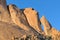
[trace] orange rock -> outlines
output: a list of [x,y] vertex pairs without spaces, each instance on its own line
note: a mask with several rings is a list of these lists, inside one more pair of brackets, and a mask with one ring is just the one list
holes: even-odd
[[49,22],[48,22],[44,16],[42,16],[42,18],[40,20],[42,24],[44,27],[44,31],[46,35],[45,36],[47,35],[52,37],[52,40],[60,40],[60,32],[51,26]]
[[21,11],[21,10],[16,7],[13,5],[9,5],[9,9],[11,16],[11,18],[13,22],[14,23],[24,30],[27,31],[31,32],[33,34],[39,34],[32,28],[31,27],[28,23],[24,15]]
[[36,30],[36,31],[40,33],[42,31],[39,21],[38,13],[34,10],[31,8],[25,8],[24,13],[30,26]]
[[21,16],[23,16],[21,11],[16,8],[15,6],[11,5],[9,5],[9,9],[11,16],[13,22],[21,28],[27,31],[31,30],[25,25],[23,25],[25,24],[21,22],[24,21],[25,22],[23,18],[25,18]]
[[2,39],[3,40],[9,40],[18,38],[18,39],[25,35],[27,35],[27,36],[32,34],[33,36],[33,34],[20,28],[16,25],[11,24],[3,22],[0,22],[0,40]]
[[48,33],[49,31],[52,27],[51,26],[44,16],[42,16],[42,18],[40,20],[42,24],[44,27],[44,32],[47,34],[45,35],[50,35]]
[[51,31],[50,34],[51,36],[52,34],[52,38],[55,40],[60,40],[60,32],[54,28],[53,28],[49,31]]
[[[7,8],[6,1],[7,0],[0,0],[0,40],[52,40],[50,39],[55,40],[60,40],[60,31],[57,30],[51,26],[49,22],[48,22],[44,16],[42,16],[42,17],[39,21],[39,17],[37,12],[31,8],[20,9],[18,8],[14,5],[9,5]],[[40,21],[41,23],[44,27],[44,28],[43,32],[42,29],[40,25]]]

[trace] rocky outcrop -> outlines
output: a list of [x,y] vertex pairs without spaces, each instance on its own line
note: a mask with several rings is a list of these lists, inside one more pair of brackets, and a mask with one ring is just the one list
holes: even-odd
[[[36,11],[32,8],[19,9],[19,8],[12,4],[10,5],[6,5],[6,0],[0,0],[0,40],[60,40],[60,32],[51,26],[51,25],[43,15],[39,21],[39,19],[38,12]],[[44,29],[43,31],[41,25],[42,24],[44,28]]]
[[11,22],[10,15],[7,8],[6,1],[7,0],[0,0],[0,21],[9,22]]
[[44,16],[42,16],[42,18],[40,20],[42,24],[44,27],[44,31],[46,35],[49,35],[49,31],[50,31],[52,27],[49,22],[48,22]]
[[13,5],[9,5],[9,9],[11,16],[11,18],[13,22],[14,23],[24,30],[31,32],[35,34],[38,33],[32,28],[31,27],[28,23],[26,18],[22,11],[17,8],[17,7]]
[[51,26],[51,25],[46,19],[43,15],[42,18],[40,20],[43,26],[44,26],[44,30],[45,34],[52,37],[52,40],[60,40],[60,32]]
[[25,8],[24,13],[25,14],[28,21],[31,27],[35,29],[36,31],[40,33],[42,31],[39,20],[38,15],[38,13],[34,10],[32,9],[34,8]]

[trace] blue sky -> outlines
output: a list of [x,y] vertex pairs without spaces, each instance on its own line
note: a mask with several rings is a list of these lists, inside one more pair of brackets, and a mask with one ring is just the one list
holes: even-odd
[[32,7],[33,8],[37,11],[39,12],[39,16],[40,18],[44,15],[49,22],[50,22],[52,26],[58,30],[60,30],[60,0],[7,0],[7,4],[14,4],[19,8],[21,9],[24,8]]

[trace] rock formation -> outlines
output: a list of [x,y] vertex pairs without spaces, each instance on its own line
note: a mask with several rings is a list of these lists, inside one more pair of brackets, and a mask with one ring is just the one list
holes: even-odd
[[25,8],[24,13],[25,14],[28,21],[31,27],[35,29],[37,32],[41,32],[42,31],[39,20],[38,15],[38,13],[36,11],[31,8]]
[[6,0],[0,0],[0,21],[9,22],[11,21],[9,12],[8,11],[6,3]]
[[[19,8],[12,4],[8,5],[6,5],[6,0],[0,0],[0,40],[60,40],[60,32],[51,26],[51,25],[43,15],[39,21],[39,19],[38,12],[36,11],[32,8],[19,9]],[[41,25],[42,24],[44,28],[44,29],[43,31]]]
[[44,16],[42,16],[42,18],[40,20],[42,24],[44,27],[44,31],[46,35],[49,35],[49,31],[50,31],[52,27],[49,22],[48,22]]

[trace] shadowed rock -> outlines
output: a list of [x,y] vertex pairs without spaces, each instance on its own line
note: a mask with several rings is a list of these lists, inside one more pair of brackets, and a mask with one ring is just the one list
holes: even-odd
[[9,22],[11,22],[10,16],[8,10],[7,9],[6,0],[0,0],[0,21]]
[[30,27],[32,26],[28,25],[28,23],[24,15],[17,7],[13,5],[9,5],[9,9],[11,16],[12,21],[17,25],[24,30],[31,32],[33,34],[37,34],[39,33],[32,28]]
[[[37,12],[31,8],[20,9],[18,8],[14,5],[8,5],[7,7],[6,2],[6,0],[0,0],[0,40],[60,40],[60,31],[59,31],[52,27],[50,23],[48,22],[44,16],[42,16],[42,17],[39,21],[39,17]],[[42,24],[44,26],[44,30],[42,32],[42,29],[40,25]]]
[[[12,21],[17,25],[21,27],[23,29],[27,31],[31,30],[25,25],[23,25],[25,24],[21,22],[24,21],[26,24],[26,21],[23,14],[22,13],[19,9],[16,9],[18,8],[12,5],[9,5],[9,9],[11,16]],[[28,25],[28,24],[27,23],[27,25]]]
[[16,38],[20,38],[24,35],[28,35],[26,36],[31,35],[32,35],[34,34],[30,33],[29,32],[24,30],[20,28],[16,25],[11,24],[3,22],[0,21],[0,37],[1,39],[0,40],[2,39],[3,40],[12,40],[13,37],[13,39]]

